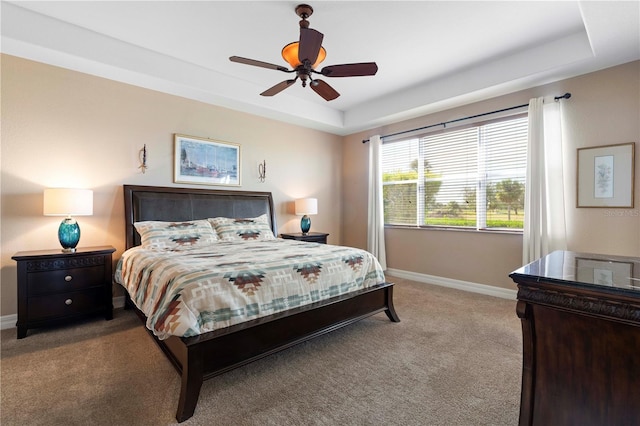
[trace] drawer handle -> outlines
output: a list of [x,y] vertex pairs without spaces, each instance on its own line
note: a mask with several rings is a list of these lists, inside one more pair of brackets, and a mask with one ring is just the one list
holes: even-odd
[[64,277],[66,278],[64,278],[66,282],[70,282],[73,278],[72,276],[68,275],[66,276]]
[[71,305],[73,303],[72,299],[66,299],[65,302],[66,305]]

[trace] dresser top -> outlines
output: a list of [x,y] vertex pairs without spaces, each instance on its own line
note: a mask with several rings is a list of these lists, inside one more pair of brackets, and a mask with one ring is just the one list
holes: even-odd
[[513,272],[510,276],[515,277],[519,276],[539,280],[552,280],[556,282],[568,284],[593,286],[612,290],[616,289],[640,293],[640,258],[574,252],[570,251],[555,251]]
[[61,248],[55,249],[31,251],[22,251],[15,254],[12,258],[14,260],[27,260],[31,258],[38,258],[40,259],[50,257],[52,258],[69,257],[87,255],[99,255],[113,253],[116,248],[106,245],[108,246],[81,247],[77,248],[76,251],[71,253],[63,252]]

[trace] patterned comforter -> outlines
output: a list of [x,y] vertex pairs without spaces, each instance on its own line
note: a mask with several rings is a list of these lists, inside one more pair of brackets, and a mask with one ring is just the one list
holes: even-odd
[[117,264],[115,280],[126,288],[133,302],[148,317],[146,326],[160,339],[165,339],[172,335],[188,337],[258,318],[379,284],[384,281],[384,274],[377,260],[368,252],[353,248],[280,239],[268,241],[217,242],[203,248],[179,251],[154,250],[137,247],[127,250]]

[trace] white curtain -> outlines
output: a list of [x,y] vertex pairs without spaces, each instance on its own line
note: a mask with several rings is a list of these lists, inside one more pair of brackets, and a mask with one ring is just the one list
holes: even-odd
[[561,108],[561,102],[552,102],[544,103],[542,98],[530,99],[528,112],[529,122],[525,200],[525,213],[523,239],[523,264],[529,263],[555,250],[566,250],[566,232],[564,186]]
[[381,158],[380,160],[382,142],[379,134],[369,138],[369,176],[368,199],[368,227],[367,250],[376,257],[381,265],[383,270],[387,270],[386,261],[386,254],[384,232],[383,199],[382,190],[382,179]]

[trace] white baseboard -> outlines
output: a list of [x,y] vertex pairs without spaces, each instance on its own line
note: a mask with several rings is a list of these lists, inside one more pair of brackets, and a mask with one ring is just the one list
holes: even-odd
[[114,309],[116,308],[120,308],[124,307],[125,296],[116,296],[118,297],[113,297],[113,305]]
[[1,330],[8,329],[16,327],[17,318],[17,314],[11,314],[9,315],[5,315],[0,317],[0,328]]
[[512,300],[516,300],[517,291],[493,286],[441,277],[389,268],[384,273],[400,278],[407,279],[414,281],[462,290]]
[[[11,314],[9,315],[0,316],[0,330],[10,329],[16,327],[17,318],[17,314]],[[113,298],[113,308],[120,308],[124,307],[124,303],[125,297],[123,296],[118,296]]]

